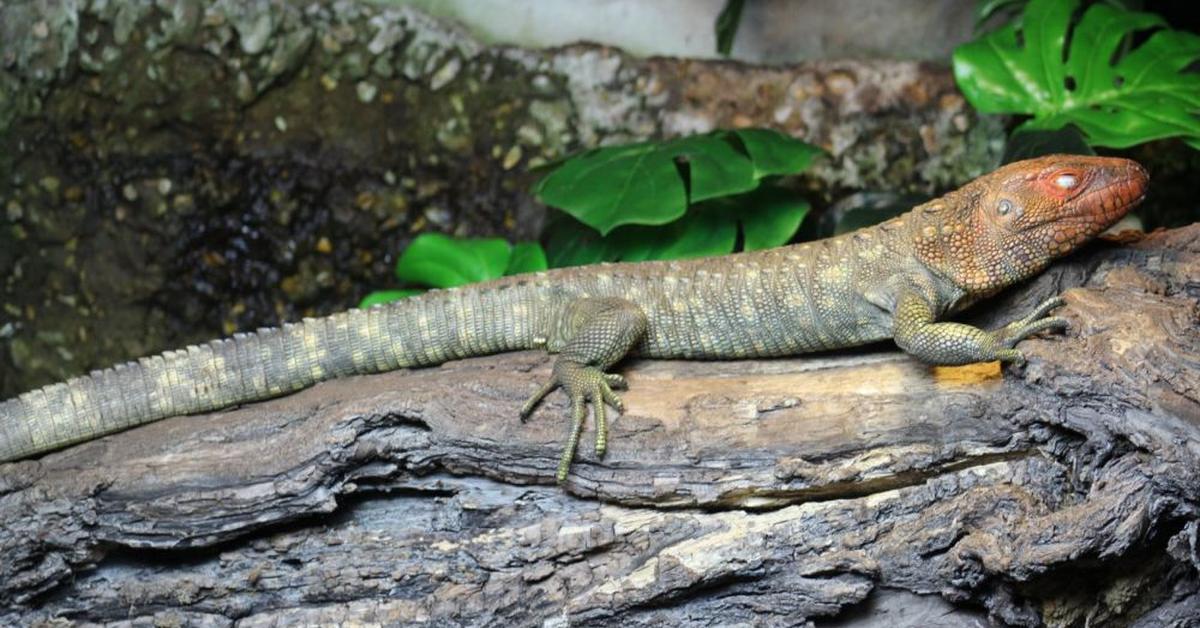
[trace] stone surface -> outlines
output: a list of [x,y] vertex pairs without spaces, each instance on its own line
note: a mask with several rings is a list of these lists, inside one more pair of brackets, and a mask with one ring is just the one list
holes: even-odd
[[497,625],[800,625],[830,617],[842,621],[940,617],[943,608],[961,625],[997,625],[1186,626],[1196,607],[1200,473],[1200,224],[1123,243],[1097,243],[972,315],[979,321],[1013,317],[1055,292],[1065,290],[1068,333],[1024,342],[1028,365],[1002,370],[995,364],[930,369],[887,347],[762,362],[637,362],[629,365],[628,413],[614,422],[607,458],[599,460],[584,446],[564,488],[552,485],[566,407],[557,395],[523,425],[516,410],[549,372],[550,360],[531,352],[465,360],[434,368],[329,382],[289,397],[210,415],[169,419],[0,469],[0,624],[28,624],[53,617],[116,625],[167,624],[263,626],[341,622]]

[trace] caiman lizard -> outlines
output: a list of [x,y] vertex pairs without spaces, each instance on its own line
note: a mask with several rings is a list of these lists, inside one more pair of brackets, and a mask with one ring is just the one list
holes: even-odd
[[566,476],[590,406],[594,408],[597,456],[606,450],[608,405],[620,413],[623,401],[613,392],[626,382],[608,369],[629,354],[655,358],[723,359],[771,357],[847,347],[893,338],[897,346],[923,362],[946,365],[988,361],[1021,362],[1017,342],[1040,331],[1064,329],[1066,320],[1047,315],[1064,301],[1052,297],[1024,317],[991,331],[941,319],[1030,276],[1118,221],[1143,198],[1149,177],[1138,163],[1120,158],[1056,155],[1010,164],[884,223],[829,239],[761,251],[684,261],[602,264],[515,276],[455,289],[433,291],[398,302],[260,330],[146,358],[28,392],[0,404],[0,460],[15,460],[170,416],[203,412],[291,393],[329,378],[438,364],[453,359],[541,347],[557,355],[550,379],[524,404],[522,419],[550,392],[561,386],[570,400],[570,433],[556,473],[560,483]]

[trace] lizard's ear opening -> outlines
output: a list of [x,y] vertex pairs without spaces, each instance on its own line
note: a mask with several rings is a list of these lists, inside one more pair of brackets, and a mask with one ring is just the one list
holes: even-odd
[[1003,223],[1010,224],[1020,219],[1023,214],[1023,208],[1019,204],[1008,198],[1001,198],[995,206],[995,211]]

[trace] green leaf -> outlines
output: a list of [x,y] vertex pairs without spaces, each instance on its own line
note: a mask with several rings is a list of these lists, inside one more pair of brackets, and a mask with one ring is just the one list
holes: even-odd
[[806,167],[818,150],[803,142],[769,131],[759,133],[744,130],[735,132],[722,131],[661,142],[647,142],[594,149],[568,159],[542,179],[533,190],[543,202],[560,209],[604,234],[622,225],[659,225],[673,222],[684,214],[689,204],[748,191],[756,187],[761,177],[777,174],[792,174]]
[[725,5],[715,21],[714,28],[717,45],[717,53],[723,56],[729,56],[740,21],[744,5],[744,0],[727,0]]
[[526,242],[513,245],[504,275],[512,275],[542,271],[548,268],[546,255],[541,246],[534,242]]
[[424,292],[424,290],[416,289],[396,289],[394,290],[386,290],[374,291],[365,296],[360,303],[358,307],[364,309],[378,304],[391,302],[403,299]]
[[609,251],[614,261],[640,261],[674,259],[686,259],[727,254],[733,251],[737,238],[736,222],[716,212],[704,211],[692,211],[678,220],[662,227],[628,226],[613,232],[609,237]]
[[415,238],[398,260],[395,271],[396,277],[405,282],[427,285],[438,288],[448,288],[475,282],[490,280],[502,276],[508,265],[511,249],[509,243],[500,238],[480,239],[454,239],[441,234],[427,233]]
[[814,158],[822,153],[820,148],[771,129],[752,128],[733,131],[744,147],[751,158],[756,178],[774,175],[786,175],[801,172],[808,168]]
[[559,208],[605,234],[621,224],[637,222],[644,224],[662,224],[675,219],[685,211],[688,202],[686,188],[673,160],[674,155],[652,142],[594,149],[567,160],[538,183],[534,191],[541,201]]
[[[975,30],[979,31],[987,20],[997,15],[1010,14],[1005,17],[1004,23],[1020,17],[1016,14],[1028,4],[1029,0],[978,0],[976,7]],[[1117,9],[1134,11],[1142,9],[1144,4],[1141,0],[1099,0]],[[1019,18],[1015,22],[1020,23]]]
[[[664,224],[680,217],[690,202],[751,189],[756,184],[751,164],[726,141],[709,135],[702,135],[661,143],[640,143],[623,146],[594,149],[566,162],[540,182],[536,190],[542,201],[565,211],[604,234],[623,224]],[[689,195],[676,160],[687,163],[691,186]]]
[[736,213],[741,224],[743,236],[743,249],[747,251],[776,247],[787,243],[796,232],[811,207],[808,201],[789,191],[773,187],[763,187],[747,195],[741,211]]
[[606,237],[567,215],[553,220],[547,229],[547,255],[551,267],[563,267],[609,261],[641,261],[663,259],[682,259],[727,254],[734,251],[740,224],[745,250],[753,250],[783,245],[792,238],[810,208],[809,203],[792,192],[772,186],[764,186],[745,194],[708,201],[693,208],[682,218],[662,226],[627,225],[617,228]]
[[788,242],[795,233],[810,208],[810,204],[803,198],[791,191],[771,185],[766,185],[745,194],[710,201],[703,206],[705,210],[721,216],[731,223],[740,225],[743,238],[743,250],[755,250],[780,246]]
[[1089,146],[1076,126],[1068,125],[1058,130],[1018,130],[1008,138],[1002,159],[1003,164],[1046,155],[1061,154],[1096,155],[1095,151]]
[[547,255],[552,268],[598,263],[624,261],[633,262],[664,259],[683,259],[731,253],[736,242],[736,222],[717,213],[702,211],[692,211],[678,220],[661,226],[627,225],[616,229],[606,236],[569,217],[549,226],[547,238]]
[[594,229],[565,214],[559,214],[557,219],[552,219],[546,230],[546,254],[549,267],[558,268],[590,264],[611,260],[609,253],[609,242]]
[[[1009,25],[955,50],[954,69],[958,84],[972,105],[984,113],[1022,113],[1034,116],[1022,129],[1055,129],[1074,123],[1093,145],[1120,148],[1164,137],[1194,137],[1200,134],[1200,75],[1185,70],[1200,58],[1200,35],[1165,29],[1165,22],[1156,15],[1125,10],[1103,3],[1090,5],[1073,32],[1069,49],[1064,56],[1066,32],[1080,0],[1031,0],[1019,24]],[[1160,28],[1141,45],[1127,52],[1123,47],[1135,32]]]

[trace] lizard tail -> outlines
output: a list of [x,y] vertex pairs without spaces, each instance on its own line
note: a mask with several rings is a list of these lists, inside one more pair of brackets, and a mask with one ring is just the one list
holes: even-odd
[[142,359],[34,390],[0,403],[0,461],[15,460],[171,416],[209,411],[286,394],[334,377],[380,372],[403,367],[434,365],[451,359],[533,347],[538,322],[533,315],[539,310],[527,302],[534,295],[515,284],[432,292],[398,302],[264,329]]

